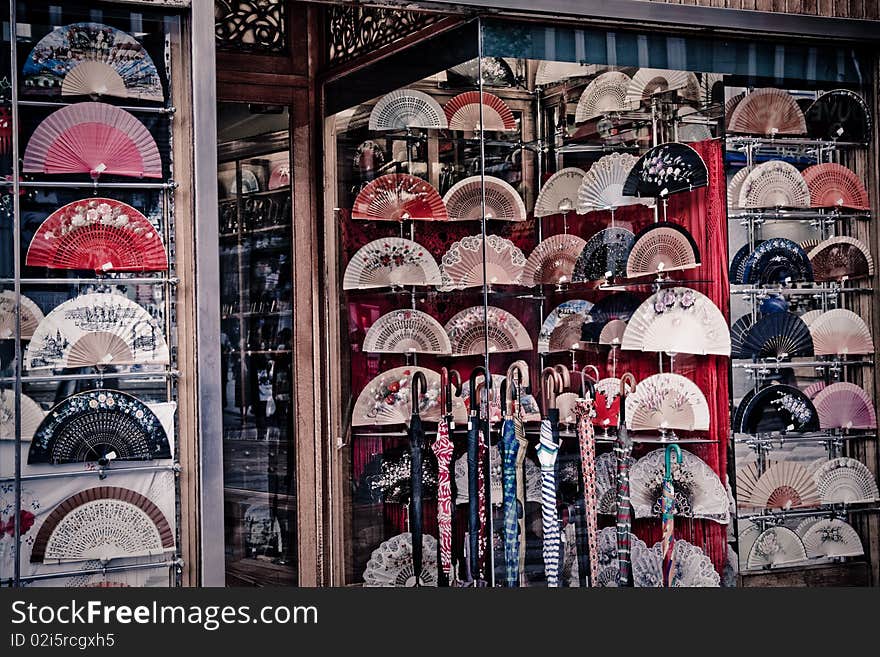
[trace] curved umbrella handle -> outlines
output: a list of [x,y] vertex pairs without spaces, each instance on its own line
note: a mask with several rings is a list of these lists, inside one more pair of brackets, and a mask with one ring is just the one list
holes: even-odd
[[446,367],[442,367],[440,371],[440,402],[441,414],[447,414],[451,409],[451,399],[448,378],[448,371]]
[[585,371],[588,367],[594,369],[596,372],[598,378],[598,369],[592,365],[588,365],[581,369],[580,373],[581,379],[581,399],[587,399],[588,397],[587,393],[589,390],[589,399],[594,400],[596,396],[595,385],[596,380],[586,375]]
[[542,405],[545,416],[551,408],[556,408],[555,404],[557,395],[561,392],[562,386],[562,379],[560,374],[554,367],[547,367],[542,370],[540,379],[541,381]]
[[412,401],[411,399],[412,415],[420,417],[419,404],[420,392],[427,392],[427,380],[423,372],[417,371],[411,376],[411,381]]
[[680,447],[676,444],[671,444],[666,447],[665,456],[665,470],[664,481],[672,481],[672,456],[675,455],[676,463],[680,464],[683,459]]
[[629,387],[629,392],[635,392],[637,384],[634,375],[628,372],[621,376],[620,383],[619,422],[618,421],[619,426],[625,427],[625,402],[627,394],[627,387]]
[[570,388],[571,382],[571,378],[569,369],[565,365],[557,364],[554,368],[560,377],[559,381],[560,387],[558,394],[561,394],[566,389]]

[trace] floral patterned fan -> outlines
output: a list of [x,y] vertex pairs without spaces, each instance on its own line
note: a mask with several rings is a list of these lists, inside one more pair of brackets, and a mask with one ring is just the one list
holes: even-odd
[[781,432],[806,432],[819,430],[818,414],[812,402],[803,392],[794,387],[782,384],[773,384],[758,391],[748,401],[742,400],[741,405],[746,404],[742,417],[740,427],[734,427],[735,431],[751,434]]
[[422,534],[423,555],[421,572],[416,577],[412,557],[412,533],[406,532],[385,541],[373,551],[363,574],[364,587],[398,587],[437,586],[437,540],[428,534]]
[[392,311],[380,317],[367,331],[362,348],[366,353],[407,353],[448,354],[452,351],[449,338],[441,324],[428,313],[412,309],[401,309]]
[[759,569],[767,567],[776,567],[785,566],[805,561],[807,557],[805,547],[800,537],[793,530],[780,526],[773,526],[763,531],[756,539],[749,553],[747,563],[749,569]]
[[808,558],[815,558],[830,557],[834,558],[847,557],[859,557],[864,555],[864,549],[857,533],[851,525],[844,521],[836,518],[824,518],[812,523],[804,532],[802,537],[807,553]]
[[509,240],[496,235],[488,235],[485,240],[485,261],[483,239],[482,235],[466,236],[453,244],[441,260],[441,287],[445,290],[482,286],[484,282],[488,285],[521,285],[526,259],[522,251]]
[[533,346],[530,336],[521,322],[508,312],[493,306],[475,306],[459,312],[448,321],[445,328],[452,341],[452,355],[463,355],[484,354],[487,339],[489,353],[511,352],[531,350]]
[[772,238],[759,243],[742,264],[742,277],[741,282],[754,285],[783,284],[799,281],[813,281],[812,267],[805,251],[801,246],[786,238]]
[[654,147],[641,156],[633,167],[625,181],[622,193],[626,196],[661,198],[680,192],[685,192],[708,185],[708,170],[700,155],[691,147],[682,143],[671,142]]
[[681,375],[670,373],[663,373],[650,376],[639,382],[635,392],[626,398],[626,427],[633,430],[666,430],[705,431],[709,430],[710,418],[708,403],[702,391],[694,382]]
[[352,218],[358,220],[401,221],[407,220],[430,221],[445,221],[449,218],[443,201],[435,189],[427,182],[418,177],[407,174],[386,174],[373,180],[362,189],[357,196],[352,209]]
[[426,248],[414,241],[395,237],[390,237],[373,241],[360,248],[350,260],[344,275],[343,289],[364,289],[381,287],[418,286],[441,285],[441,273],[439,267],[431,254]]
[[412,376],[417,372],[421,372],[426,378],[428,384],[426,390],[422,392],[419,401],[419,411],[424,421],[436,421],[440,419],[441,412],[439,400],[440,396],[440,376],[436,371],[414,366],[404,366],[391,369],[381,373],[368,383],[358,396],[355,405],[352,418],[352,426],[371,426],[405,424],[410,420],[412,409],[411,386]]

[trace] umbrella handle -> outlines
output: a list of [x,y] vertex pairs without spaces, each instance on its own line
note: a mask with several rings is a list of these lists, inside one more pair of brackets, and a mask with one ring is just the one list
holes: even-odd
[[423,372],[417,371],[411,376],[411,382],[412,398],[411,402],[412,410],[412,414],[416,416],[420,416],[419,409],[419,400],[421,392],[426,392],[428,387],[426,378]]
[[469,394],[470,409],[473,414],[475,408],[478,408],[479,402],[479,398],[477,394],[477,387],[476,383],[478,375],[482,374],[484,379],[484,386],[486,381],[488,383],[487,388],[491,390],[491,377],[484,366],[478,366],[472,369],[469,379],[469,383],[470,387]]
[[666,447],[665,456],[665,472],[664,481],[672,481],[672,455],[675,455],[676,462],[680,464],[683,458],[680,447],[676,444],[671,444]]
[[442,413],[448,413],[451,408],[451,399],[448,394],[449,383],[448,380],[448,371],[446,367],[442,367],[440,373],[440,404]]
[[558,370],[553,367],[545,367],[541,373],[541,380],[542,398],[544,413],[546,414],[549,409],[556,408],[556,397],[561,392],[563,385],[562,378]]
[[[598,378],[598,369],[592,365],[588,365],[580,370],[581,382],[581,397],[585,399],[587,398],[587,391],[589,390],[589,399],[595,399],[595,382]],[[591,368],[596,371],[596,379],[587,376],[585,372],[587,368]]]
[[554,368],[560,376],[560,387],[559,394],[565,389],[570,388],[571,382],[570,371],[566,366],[561,364],[557,364]]
[[627,394],[627,385],[629,387],[630,392],[635,392],[637,386],[635,376],[631,373],[627,372],[622,375],[620,380],[619,425],[625,425],[625,402]]

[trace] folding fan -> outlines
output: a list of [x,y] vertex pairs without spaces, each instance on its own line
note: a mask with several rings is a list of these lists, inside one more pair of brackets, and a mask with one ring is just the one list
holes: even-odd
[[96,178],[102,174],[152,178],[162,178],[162,162],[156,143],[148,130],[136,117],[124,110],[104,103],[83,102],[61,108],[52,113],[37,126],[26,147],[22,170],[26,173],[64,174],[87,173]]
[[774,384],[761,389],[746,402],[745,398],[740,406],[745,406],[742,416],[740,432],[750,434],[780,432],[806,432],[819,430],[818,414],[813,404],[805,394],[795,387],[782,384]]
[[[492,504],[499,505],[503,502],[502,459],[498,445],[492,445],[489,449],[490,499]],[[462,454],[454,463],[453,470],[456,487],[455,504],[468,504],[468,473],[467,454]],[[540,470],[530,458],[525,458],[524,465],[526,482],[525,489],[525,497],[527,502],[540,502]]]
[[396,130],[414,128],[431,128],[444,129],[448,127],[447,117],[439,103],[426,93],[413,89],[398,89],[387,94],[378,101],[371,112],[369,122],[369,130],[373,131],[388,130]]
[[[20,403],[21,413],[20,434],[22,443],[29,441],[45,416],[45,412],[39,404],[27,395],[22,394]],[[15,399],[11,391],[2,390],[0,394],[0,440],[15,440]]]
[[527,286],[546,284],[561,285],[571,281],[576,263],[586,244],[585,240],[575,235],[569,234],[558,234],[547,238],[537,245],[530,255],[523,270],[522,283]]
[[444,325],[452,344],[452,355],[464,355],[485,354],[487,341],[489,353],[512,352],[530,350],[534,347],[530,336],[520,321],[508,312],[495,306],[476,306],[460,311]]
[[808,527],[802,536],[803,541],[809,558],[817,558],[828,557],[832,558],[849,557],[858,557],[864,555],[864,550],[858,535],[851,525],[840,519],[824,518],[818,520]]
[[507,221],[524,221],[527,217],[526,208],[518,192],[507,182],[497,177],[476,175],[466,178],[453,185],[444,196],[443,200],[451,220],[482,220],[485,207],[485,218]]
[[870,210],[870,204],[867,191],[858,175],[850,169],[837,163],[823,163],[808,167],[801,172],[808,186],[812,207],[843,207],[858,210]]
[[398,237],[390,237],[372,241],[362,247],[354,254],[346,268],[343,281],[343,289],[364,289],[391,286],[428,286],[441,284],[441,272],[436,262],[428,250],[416,242]]
[[787,312],[775,312],[761,316],[755,323],[749,325],[745,333],[736,330],[736,343],[733,342],[734,333],[732,329],[732,357],[737,358],[751,359],[768,358],[790,358],[813,355],[813,343],[810,330],[798,315]]
[[792,530],[782,526],[773,526],[764,530],[756,539],[748,555],[747,564],[748,569],[757,569],[779,567],[797,563],[807,560],[806,549],[800,537]]
[[477,86],[481,83],[487,86],[501,86],[512,87],[518,83],[510,64],[501,57],[478,57],[452,67],[446,70],[446,81],[450,87]]
[[743,275],[741,282],[756,285],[763,285],[813,280],[813,272],[808,256],[799,245],[786,238],[773,238],[764,241],[755,247],[754,251],[748,256],[742,266]]
[[[617,460],[614,452],[606,452],[597,456],[595,464],[596,476],[597,511],[601,514],[612,515],[616,513],[617,499]],[[631,467],[636,462],[632,457],[627,457]]]
[[745,97],[745,93],[740,93],[733,96],[726,100],[724,108],[725,124],[725,130],[730,131],[730,124],[733,113],[738,105],[740,104]]
[[352,426],[370,426],[403,424],[408,423],[412,413],[411,384],[412,377],[417,371],[425,375],[428,384],[427,390],[423,391],[419,401],[419,409],[422,419],[429,421],[439,421],[441,411],[439,402],[440,392],[440,375],[432,370],[414,366],[405,366],[391,369],[381,373],[372,379],[358,395],[352,415]]
[[668,196],[675,193],[684,192],[708,185],[708,170],[700,155],[690,146],[675,142],[671,142],[655,146],[642,155],[632,168],[624,184],[622,193],[626,196],[651,197],[655,198]]
[[385,174],[371,181],[360,191],[355,200],[351,215],[353,219],[364,220],[395,221],[411,220],[430,221],[444,221],[449,218],[444,202],[431,184],[415,176],[407,174]]
[[456,96],[449,100],[443,107],[448,123],[448,129],[466,131],[512,131],[517,129],[516,121],[510,109],[505,102],[496,95],[483,91],[467,91]]
[[119,391],[102,389],[83,392],[68,397],[49,412],[34,434],[28,456],[28,464],[43,463],[93,462],[101,459],[144,460],[171,458],[169,441],[162,424],[150,408],[135,397]]
[[690,143],[708,140],[712,138],[712,132],[708,125],[700,123],[689,123],[682,123],[678,126],[676,135],[678,141],[685,143]]
[[639,382],[634,393],[626,397],[626,427],[633,430],[666,430],[705,431],[709,429],[710,414],[707,401],[703,393],[695,383],[683,376],[671,373],[662,373],[647,377]]
[[104,272],[163,271],[167,270],[167,255],[159,233],[146,217],[133,207],[116,200],[104,198],[89,198],[67,204],[51,214],[38,228],[30,244],[26,259],[26,266]]
[[743,345],[748,336],[749,330],[754,323],[751,314],[747,312],[733,323],[730,328],[731,340],[731,358],[750,358],[743,349]]
[[823,314],[821,310],[811,310],[804,313],[800,316],[802,320],[809,328],[813,321],[817,318]]
[[271,171],[267,187],[269,191],[286,188],[289,188],[291,181],[291,169],[288,160],[274,165]]
[[727,187],[727,193],[728,209],[734,209],[739,208],[741,189],[746,178],[752,170],[753,166],[742,166],[731,178]]
[[819,492],[821,504],[834,504],[870,502],[877,501],[880,496],[875,478],[869,469],[859,460],[846,457],[839,457],[828,461],[819,467],[815,474],[816,484]]
[[651,205],[653,200],[623,195],[623,187],[633,167],[638,161],[637,156],[624,153],[612,153],[601,158],[595,162],[585,174],[578,192],[577,214],[585,214],[596,211],[611,210],[623,206],[637,204]]
[[51,311],[35,330],[25,353],[24,366],[28,370],[74,367],[96,367],[112,365],[132,365],[167,364],[169,360],[169,349],[161,329],[155,319],[143,307],[121,295],[113,294],[89,293],[64,302]]
[[819,503],[816,485],[812,474],[801,464],[795,461],[778,461],[773,463],[757,478],[757,463],[751,463],[742,474],[737,476],[737,491],[740,504],[746,507],[764,509],[786,509],[815,506]]
[[164,97],[159,75],[154,62],[141,43],[128,33],[100,23],[78,23],[57,28],[42,38],[31,51],[22,69],[25,89],[29,91],[55,91],[60,87],[62,96],[108,96],[145,101],[163,102]]
[[864,143],[871,139],[871,115],[867,104],[861,96],[849,90],[838,89],[826,92],[811,104],[805,114],[807,132],[812,138]]
[[[581,326],[586,319],[593,305],[590,301],[574,299],[562,303],[553,310],[543,322],[540,332],[537,345],[538,352],[544,354],[554,351],[566,351],[572,349],[580,340]],[[574,321],[567,321],[570,317]]]
[[[692,453],[682,449],[682,460],[678,463],[672,462],[671,471],[675,497],[673,510],[676,516],[709,519],[722,524],[729,523],[730,513],[726,490],[718,476],[707,463]],[[665,449],[655,449],[639,459],[632,467],[630,474],[630,499],[637,519],[662,515],[663,486],[665,471]]]
[[810,192],[804,177],[792,164],[779,160],[772,160],[755,166],[746,177],[741,186],[738,206],[742,208],[809,208],[811,201]]
[[407,353],[448,354],[452,351],[449,339],[441,324],[426,312],[409,309],[403,309],[390,312],[380,317],[367,331],[362,348],[365,353]]
[[625,228],[612,227],[601,230],[587,241],[576,262],[572,276],[572,282],[587,282],[623,276],[626,274],[626,264],[628,256],[635,238],[634,234]]
[[520,285],[527,259],[522,251],[509,240],[496,235],[487,235],[485,241],[485,262],[483,238],[480,234],[466,237],[454,243],[442,258],[441,263],[442,288],[446,290],[484,285],[484,271],[486,285]]
[[599,344],[606,345],[620,345],[627,325],[625,321],[618,319],[608,321],[600,332],[599,339]]
[[[729,276],[731,284],[741,284],[745,283],[744,276],[745,265],[752,252],[751,246],[747,243],[740,247],[731,259],[730,262]],[[755,240],[755,247],[761,244],[764,240]]]
[[22,340],[29,340],[37,327],[43,319],[43,314],[39,307],[30,299],[22,294],[17,297],[13,290],[5,290],[0,293],[0,340],[13,339],[15,335],[16,323],[16,297],[20,300],[21,311],[20,328],[20,335]]
[[610,295],[597,302],[590,310],[586,322],[582,325],[581,340],[585,342],[599,342],[603,330],[611,322],[617,320],[627,322],[640,305],[639,299],[629,292],[623,292]]
[[799,135],[807,132],[804,116],[793,96],[786,91],[774,88],[759,88],[746,95],[736,106],[731,115],[728,127],[728,132],[760,135],[791,134]]
[[646,351],[706,355],[712,354],[729,356],[731,352],[731,340],[727,322],[721,312],[708,297],[690,288],[677,287],[663,289],[647,299],[633,314],[629,321],[621,343],[622,349]]
[[589,83],[579,98],[575,114],[575,123],[581,123],[609,113],[626,111],[632,109],[632,105],[627,99],[627,90],[631,81],[630,77],[624,73],[615,71],[609,71],[598,76]]
[[407,532],[395,536],[383,542],[373,551],[363,574],[364,587],[437,587],[437,540],[429,534],[422,534],[422,564],[421,571],[417,576],[414,570],[412,551],[412,534]]
[[640,68],[634,75],[627,88],[626,100],[630,104],[638,107],[641,101],[649,98],[654,95],[676,90],[682,98],[697,101],[700,95],[699,82],[695,74],[683,71],[651,68]]
[[856,384],[845,382],[837,382],[824,387],[813,397],[813,402],[819,415],[820,428],[871,429],[876,428],[876,416],[873,401],[866,391]]
[[[358,480],[354,498],[359,502],[371,503],[406,504],[410,501],[412,490],[411,466],[412,462],[409,445],[401,444],[384,450],[372,456],[363,468]],[[422,499],[436,499],[437,485],[437,475],[436,460],[426,456],[422,461]]]
[[701,92],[700,100],[703,105],[719,104],[723,102],[724,96],[724,79],[722,74],[702,72],[699,77],[700,92]]
[[[710,557],[699,547],[683,539],[675,539],[671,546],[670,568],[668,586],[673,587],[691,588],[700,587],[705,588],[722,586],[721,577],[717,571]],[[662,542],[658,541],[651,549],[658,567],[661,571],[661,576],[653,586],[661,587],[663,582],[662,577],[663,560],[662,549]],[[734,564],[737,557],[728,544],[728,560],[732,557]]]
[[575,210],[578,198],[578,192],[584,177],[585,173],[582,169],[575,167],[567,167],[556,172],[544,183],[538,195],[533,212],[535,217],[542,217],[565,213]]
[[863,242],[851,237],[841,236],[830,238],[820,243],[808,252],[814,275],[815,281],[838,281],[845,278],[864,278],[874,275],[874,265],[870,250]]
[[657,275],[665,272],[691,269],[701,265],[698,247],[690,233],[680,225],[665,221],[650,224],[637,233],[628,257],[626,276],[631,278],[648,275]]
[[813,340],[816,355],[843,355],[874,354],[874,345],[871,333],[865,322],[860,316],[849,310],[843,309],[834,309],[824,313],[814,320],[809,327]]
[[[815,406],[815,397],[825,388],[827,384],[823,381],[820,380],[815,382],[806,388],[804,389],[804,393],[813,401]],[[820,416],[820,423],[821,421],[821,414]]]

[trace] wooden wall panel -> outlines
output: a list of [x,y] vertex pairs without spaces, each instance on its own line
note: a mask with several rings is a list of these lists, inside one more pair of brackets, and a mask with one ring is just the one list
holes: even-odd
[[645,0],[653,2],[665,2],[669,4],[676,4],[721,7],[733,9],[767,11],[777,13],[793,13],[845,18],[880,20],[880,3],[876,0]]

